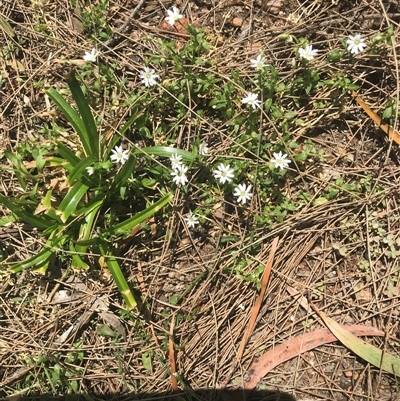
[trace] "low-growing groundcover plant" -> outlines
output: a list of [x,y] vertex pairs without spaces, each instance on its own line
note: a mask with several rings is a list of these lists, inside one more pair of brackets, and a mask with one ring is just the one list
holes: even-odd
[[[133,230],[161,211],[161,217],[167,218],[175,210],[172,206],[173,193],[179,195],[186,225],[191,230],[206,222],[211,206],[221,202],[237,208],[238,214],[250,216],[246,225],[254,227],[250,233],[260,226],[270,228],[277,222],[282,222],[288,214],[313,200],[313,195],[302,191],[287,195],[283,189],[287,180],[299,173],[299,167],[324,157],[310,141],[304,142],[292,138],[291,130],[307,123],[296,115],[313,93],[321,89],[345,91],[358,87],[340,72],[333,78],[327,62],[312,66],[319,59],[333,57],[314,47],[303,38],[289,37],[296,44],[293,53],[296,68],[290,76],[281,76],[278,70],[261,52],[248,62],[254,70],[254,76],[244,77],[233,69],[228,77],[221,76],[215,67],[221,60],[213,59],[206,32],[190,25],[186,28],[189,35],[188,42],[177,47],[176,42],[163,39],[157,42],[161,53],[150,55],[137,75],[138,88],[125,94],[122,85],[118,96],[123,106],[129,109],[129,119],[109,136],[100,133],[101,120],[91,111],[98,105],[90,96],[92,82],[94,92],[101,86],[106,90],[114,84],[104,72],[107,68],[101,58],[101,51],[94,48],[83,56],[86,63],[76,72],[71,72],[66,80],[69,90],[61,92],[51,87],[46,92],[67,121],[71,139],[68,144],[51,129],[52,146],[45,148],[39,145],[31,147],[27,155],[35,160],[34,168],[26,167],[23,160],[26,155],[17,151],[4,153],[22,189],[20,196],[0,194],[0,201],[12,213],[8,220],[19,220],[36,227],[47,241],[37,254],[19,262],[12,256],[5,261],[14,273],[29,268],[43,274],[54,261],[76,269],[87,269],[94,264],[107,265],[128,308],[132,310],[137,304],[115,254],[114,244],[130,235]],[[359,33],[347,38],[347,50],[354,57],[367,46]],[[341,190],[339,182],[331,187],[317,199],[320,204],[336,196]],[[178,24],[183,15],[175,6],[165,19],[171,26]],[[184,124],[190,119],[196,134],[177,143],[176,139],[183,127],[183,134],[189,134]],[[205,136],[201,128],[205,120],[209,126],[225,127]],[[229,152],[221,152],[216,149],[222,138],[230,142]],[[277,132],[267,135],[263,132],[266,122],[273,123]],[[251,206],[255,198],[261,207],[257,210]],[[350,57],[344,50],[336,58]],[[55,178],[49,185],[46,175]]]

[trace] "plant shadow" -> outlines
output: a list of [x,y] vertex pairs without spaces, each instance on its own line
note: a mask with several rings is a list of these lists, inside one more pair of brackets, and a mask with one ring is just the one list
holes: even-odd
[[286,392],[267,390],[259,391],[231,390],[222,390],[208,389],[206,390],[188,390],[180,392],[170,393],[155,393],[151,394],[131,393],[100,395],[92,394],[68,395],[63,395],[55,396],[50,394],[12,397],[2,399],[9,401],[17,400],[20,401],[109,401],[132,401],[136,400],[145,401],[297,401],[294,397]]

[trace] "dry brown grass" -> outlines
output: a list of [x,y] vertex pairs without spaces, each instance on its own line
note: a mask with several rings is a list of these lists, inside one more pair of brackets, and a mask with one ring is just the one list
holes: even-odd
[[[24,388],[28,394],[41,394],[46,391],[43,367],[58,363],[72,374],[66,380],[77,380],[82,391],[104,399],[115,393],[123,398],[137,394],[169,392],[167,347],[171,317],[175,318],[174,336],[178,371],[185,380],[178,385],[195,389],[216,388],[231,374],[230,386],[240,385],[251,362],[268,349],[299,334],[320,327],[313,316],[307,315],[285,288],[290,285],[306,296],[308,292],[316,306],[340,323],[371,325],[385,331],[386,337],[367,340],[379,348],[400,357],[400,281],[399,258],[387,258],[384,242],[376,247],[374,223],[398,239],[400,235],[399,190],[400,186],[399,151],[347,94],[341,94],[339,104],[320,113],[305,105],[298,115],[308,123],[293,132],[294,138],[309,139],[327,155],[326,161],[317,165],[298,165],[286,193],[306,190],[316,199],[322,194],[334,174],[345,177],[347,182],[358,182],[360,178],[371,175],[369,196],[341,196],[319,206],[312,202],[272,228],[259,229],[252,243],[246,235],[246,226],[234,211],[215,209],[211,215],[207,230],[193,237],[186,232],[175,232],[178,241],[172,245],[165,237],[140,237],[121,254],[127,274],[140,287],[147,309],[133,318],[119,315],[119,299],[113,284],[100,272],[79,275],[78,281],[83,289],[77,302],[65,303],[46,302],[61,288],[74,289],[76,284],[65,284],[61,270],[48,277],[39,277],[28,271],[12,278],[1,268],[2,285],[0,289],[0,396],[9,396]],[[355,0],[300,2],[295,0],[282,3],[283,16],[299,17],[295,23],[262,10],[258,1],[236,2],[183,2],[178,6],[209,29],[216,44],[214,55],[224,57],[216,72],[224,77],[233,66],[245,76],[250,75],[247,58],[255,56],[259,44],[278,68],[289,73],[291,44],[276,39],[283,32],[306,36],[320,49],[330,50],[338,47],[339,39],[357,31],[367,38],[393,24],[396,33],[384,59],[361,55],[351,69],[345,62],[332,65],[332,71],[339,68],[361,86],[363,98],[379,115],[388,99],[399,99],[399,74],[398,70],[400,5],[397,1]],[[51,116],[40,82],[59,87],[70,66],[65,60],[80,60],[84,51],[92,47],[77,24],[71,0],[59,0],[38,5],[21,0],[4,0],[1,14],[13,25],[18,39],[25,41],[19,50],[1,59],[0,126],[1,146],[0,155],[27,140],[47,142],[37,132],[41,127],[38,121],[47,122]],[[395,401],[400,380],[367,364],[337,342],[304,354],[279,366],[260,383],[260,388],[279,389],[295,396],[298,401],[320,400]],[[169,36],[157,28],[171,2],[145,2],[129,25],[124,25],[135,4],[115,0],[110,3],[108,18],[115,31],[124,26],[124,33],[102,50],[105,62],[118,64],[118,80],[128,78],[129,91],[139,85],[136,75],[146,55],[158,51],[157,42],[145,38]],[[243,275],[252,273],[267,259],[271,242],[278,235],[280,239],[269,288],[270,306],[262,312],[239,367],[231,371],[257,292],[254,283],[244,281],[228,270],[239,257],[248,261]],[[16,225],[2,229],[0,241],[22,253],[34,252],[41,238],[29,228]],[[107,303],[107,310],[119,318],[122,336],[117,339],[99,336],[96,330],[104,321],[112,326],[93,304],[98,298]],[[228,152],[233,139],[224,135],[225,127],[217,121],[203,121],[205,132],[220,138],[217,152]],[[105,107],[97,112],[107,121],[123,121],[126,111],[122,106],[111,112]],[[16,177],[1,172],[2,190],[10,194],[15,191]],[[60,345],[56,339],[84,315],[78,331]],[[176,145],[184,149],[190,141],[191,126],[185,126]],[[238,243],[222,246],[217,244],[220,235],[234,235],[242,239]],[[84,359],[67,360],[67,354],[73,352],[79,340]],[[242,31],[230,26],[228,22],[235,15],[246,21]],[[169,297],[189,289],[179,306],[171,305]],[[1,48],[16,48],[11,39],[3,33],[0,37]],[[26,357],[49,356],[45,364],[28,364]],[[179,227],[181,216],[178,212],[167,225],[173,230]],[[333,92],[317,94],[321,100],[333,99],[340,95]],[[365,259],[370,264],[369,270],[361,271],[358,264]],[[47,27],[46,35],[35,30],[39,21]],[[144,368],[146,355],[152,355],[151,370]],[[255,244],[262,244],[258,255],[251,252]],[[110,98],[104,98],[103,105],[110,104]],[[262,207],[255,199],[254,208]],[[338,247],[345,248],[340,255]]]

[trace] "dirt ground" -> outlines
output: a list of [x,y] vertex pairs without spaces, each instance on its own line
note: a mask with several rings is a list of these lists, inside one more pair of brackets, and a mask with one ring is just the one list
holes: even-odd
[[[124,314],[119,295],[108,273],[100,270],[74,274],[65,279],[64,270],[56,266],[44,277],[27,270],[15,276],[0,268],[0,397],[62,395],[74,385],[86,399],[163,399],[171,390],[169,339],[173,338],[179,389],[188,391],[189,399],[238,399],[221,389],[243,388],[249,367],[270,348],[323,326],[313,310],[301,307],[300,295],[343,325],[367,325],[384,331],[384,336],[363,337],[371,344],[400,358],[400,204],[400,178],[399,149],[354,100],[350,93],[340,94],[333,92],[318,94],[331,105],[322,114],[305,105],[299,116],[308,122],[291,133],[294,137],[309,140],[326,155],[322,162],[297,166],[301,173],[293,177],[292,189],[306,190],[317,200],[335,178],[341,176],[347,185],[360,185],[360,192],[344,193],[322,204],[312,201],[271,227],[259,228],[252,243],[247,239],[223,245],[217,240],[223,235],[235,235],[245,239],[243,217],[217,207],[213,209],[207,225],[191,234],[177,229],[173,243],[156,226],[121,245],[119,254],[126,274],[142,296],[144,307],[133,315]],[[247,61],[261,49],[283,71],[290,71],[289,44],[278,39],[283,33],[304,36],[321,48],[331,49],[339,38],[360,31],[366,38],[393,26],[395,34],[384,58],[362,56],[351,69],[344,63],[332,66],[332,71],[340,67],[361,89],[362,99],[379,115],[389,99],[399,99],[400,0],[251,0],[143,1],[110,0],[106,20],[113,33],[110,39],[98,44],[105,62],[116,63],[118,79],[126,78],[129,88],[138,85],[135,69],[149,53],[157,53],[157,41],[148,41],[147,37],[171,39],[175,37],[160,26],[169,8],[176,6],[196,25],[206,28],[215,45],[214,53],[222,59],[217,72],[224,75],[233,67],[247,75]],[[0,153],[2,168],[6,163],[3,155],[25,142],[44,143],[48,140],[40,129],[54,117],[43,93],[48,86],[64,87],[64,76],[91,46],[81,24],[82,11],[89,6],[82,1],[2,0],[1,14],[15,30],[16,39],[0,33],[1,86],[0,91]],[[399,401],[400,379],[367,363],[337,341],[317,347],[278,365],[259,382],[256,394],[259,399],[334,400],[375,401]],[[273,239],[280,236],[265,300],[239,365],[235,361],[258,291],[255,283],[244,279],[267,261]],[[0,242],[5,252],[36,252],[41,235],[23,224],[0,227]],[[0,169],[1,191],[10,195],[15,190],[16,178]],[[247,263],[239,277],[231,267],[236,262],[238,246]],[[56,364],[61,370],[58,386],[50,384]],[[203,128],[212,136],[216,120]],[[179,225],[175,215],[168,224],[172,230]],[[390,125],[399,128],[397,112]],[[118,112],[118,118],[124,115],[122,105]],[[294,287],[298,295],[289,292]]]

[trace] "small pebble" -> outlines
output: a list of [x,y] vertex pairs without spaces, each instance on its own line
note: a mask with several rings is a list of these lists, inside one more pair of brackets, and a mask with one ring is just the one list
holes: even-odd
[[243,23],[243,19],[238,17],[233,18],[230,22],[230,23],[233,27],[237,27],[238,28],[242,27]]

